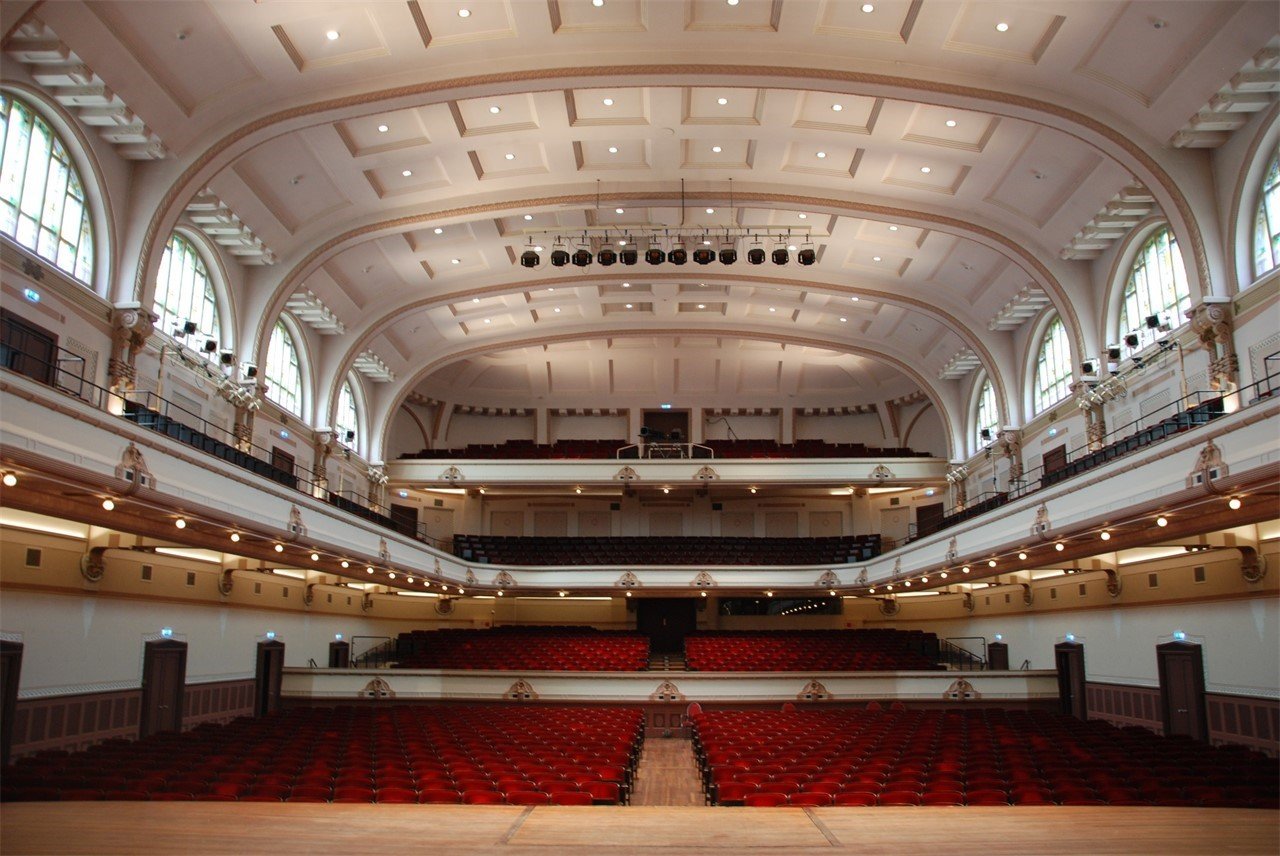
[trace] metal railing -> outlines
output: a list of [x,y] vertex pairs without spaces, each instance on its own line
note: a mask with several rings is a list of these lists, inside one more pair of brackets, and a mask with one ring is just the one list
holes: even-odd
[[617,459],[711,459],[715,457],[713,449],[704,445],[693,443],[665,442],[632,444],[621,447],[615,453]]
[[[959,669],[972,670],[984,670],[988,668],[988,660],[987,641],[985,637],[977,636],[967,636],[965,637],[952,637],[940,640],[939,645],[939,661]],[[980,643],[981,655],[966,645],[957,644],[961,642],[975,642]]]
[[354,636],[350,638],[351,650],[351,663],[354,668],[384,666],[396,660],[397,653],[394,638],[387,636]]

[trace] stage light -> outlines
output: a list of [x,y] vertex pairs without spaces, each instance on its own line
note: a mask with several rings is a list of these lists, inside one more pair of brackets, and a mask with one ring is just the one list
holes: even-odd
[[556,243],[551,254],[551,262],[553,266],[558,267],[566,266],[569,262],[570,258],[569,254],[564,244],[560,243]]
[[775,265],[786,265],[789,261],[789,251],[784,247],[779,247],[774,249],[771,256],[772,260]]
[[747,260],[749,264],[756,265],[763,264],[766,258],[766,253],[761,243],[756,243],[747,251]]
[[729,265],[736,263],[738,256],[737,250],[731,245],[724,245],[719,252],[719,259],[722,264]]
[[611,266],[618,261],[618,253],[614,250],[606,246],[599,251],[596,255],[596,260],[603,266]]
[[638,251],[634,249],[629,248],[619,252],[619,260],[623,265],[630,266],[638,263],[639,255]]
[[651,265],[659,265],[666,261],[666,253],[661,249],[656,247],[652,247],[645,251],[644,257],[646,262]]
[[580,248],[572,255],[572,261],[575,266],[581,267],[585,267],[591,264],[593,259],[592,253],[588,250],[584,248]]
[[1228,502],[1228,505],[1231,510],[1239,510],[1242,506],[1242,502],[1240,498],[1236,497],[1231,497]]
[[531,249],[526,249],[521,255],[520,262],[523,267],[530,268],[535,268],[540,264],[541,260],[538,253]]
[[706,247],[702,247],[695,250],[692,255],[694,262],[701,265],[707,265],[714,261],[716,257],[715,251]]
[[810,266],[816,263],[816,251],[812,244],[805,244],[797,255],[797,260],[800,265],[805,266]]
[[688,259],[688,253],[683,244],[678,242],[673,248],[668,255],[668,261],[675,265],[683,265],[687,263]]

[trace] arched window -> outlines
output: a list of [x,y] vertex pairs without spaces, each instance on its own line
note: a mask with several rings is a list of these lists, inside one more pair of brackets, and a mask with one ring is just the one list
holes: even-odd
[[358,444],[360,435],[359,428],[359,415],[351,378],[348,378],[342,386],[338,400],[334,426],[339,441],[350,447],[354,447]]
[[6,93],[0,93],[0,232],[54,264],[60,269],[86,285],[91,283],[93,272],[94,244],[84,185],[64,145],[50,126],[27,104]]
[[1072,376],[1069,347],[1066,330],[1060,318],[1055,317],[1045,330],[1040,348],[1035,371],[1033,412],[1038,415],[1066,397]]
[[1280,265],[1280,149],[1272,159],[1263,179],[1255,225],[1254,240],[1254,273],[1259,277]]
[[267,354],[266,378],[267,384],[266,397],[286,411],[301,418],[302,398],[302,376],[298,354],[293,338],[282,321],[277,321],[270,338]]
[[[979,449],[992,442],[998,423],[998,411],[995,394],[994,387],[990,379],[985,379],[977,400],[974,441],[974,448]],[[988,432],[987,437],[983,436],[983,430]]]
[[1190,307],[1190,297],[1182,257],[1171,230],[1166,227],[1151,235],[1138,251],[1123,293],[1119,329],[1120,335],[1137,334],[1139,348],[1155,342],[1161,331],[1146,324],[1149,316],[1158,316],[1173,327],[1181,326],[1184,311]]
[[195,322],[197,335],[202,339],[220,340],[217,300],[204,260],[194,245],[176,231],[171,237],[161,258],[154,301],[154,310],[159,317],[157,329],[168,334],[182,327],[186,321]]

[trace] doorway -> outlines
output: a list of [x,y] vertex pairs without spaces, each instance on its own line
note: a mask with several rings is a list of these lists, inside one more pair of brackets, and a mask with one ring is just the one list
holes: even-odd
[[265,640],[258,643],[257,648],[255,678],[255,695],[254,716],[260,717],[273,712],[279,708],[284,662],[285,644],[277,640]]
[[0,766],[8,765],[12,746],[13,720],[15,715],[24,645],[20,642],[0,639]]
[[8,312],[0,310],[0,365],[47,385],[53,384],[57,355],[57,338],[53,333]]
[[1084,657],[1082,644],[1075,642],[1063,642],[1055,645],[1055,661],[1058,678],[1060,708],[1061,712],[1083,720],[1087,719],[1087,707]]
[[402,534],[412,537],[417,535],[418,511],[416,506],[394,503],[390,503],[390,517],[396,530]]
[[162,731],[180,731],[183,719],[187,643],[170,639],[164,639],[145,642],[144,653],[141,711],[139,729],[140,739]]
[[641,434],[650,442],[664,442],[681,443],[690,442],[690,411],[660,410],[643,410],[642,416]]
[[696,630],[697,601],[692,598],[645,598],[637,600],[637,631],[650,639],[652,654],[683,654],[685,636]]
[[1184,642],[1171,642],[1157,645],[1158,672],[1164,736],[1186,736],[1199,741],[1208,741],[1208,735],[1203,656],[1201,645]]

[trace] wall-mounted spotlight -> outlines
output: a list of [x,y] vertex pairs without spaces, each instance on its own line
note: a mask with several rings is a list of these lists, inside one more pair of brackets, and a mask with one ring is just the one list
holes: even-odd
[[206,339],[203,345],[202,349],[206,354],[211,354],[218,350],[218,341],[214,339]]
[[175,330],[175,334],[184,336],[194,334],[197,330],[196,322],[189,320],[185,320],[182,325],[178,330]]
[[800,265],[805,266],[810,266],[816,263],[816,251],[812,243],[806,243],[800,250],[797,255],[797,260]]
[[1124,344],[1131,349],[1138,347],[1140,339],[1138,334],[1135,332],[1130,332],[1124,338]]
[[556,267],[563,267],[569,264],[570,256],[564,244],[557,242],[554,246],[550,257],[552,265]]
[[523,267],[530,268],[535,268],[540,265],[541,261],[539,254],[531,248],[526,250],[521,254],[520,263]]
[[1084,360],[1080,365],[1081,374],[1085,376],[1092,376],[1097,374],[1099,367],[1099,361],[1095,358],[1091,357]]
[[676,243],[668,255],[668,261],[675,265],[683,265],[687,263],[688,259],[688,253],[683,243]]
[[789,261],[789,252],[786,247],[778,247],[773,250],[772,255],[772,260],[775,265],[786,265]]
[[222,366],[232,366],[235,361],[234,353],[228,349],[224,349],[219,352],[219,361]]
[[708,247],[703,246],[693,251],[692,257],[695,263],[702,265],[706,265],[712,263],[716,257],[715,251]]
[[630,266],[638,263],[639,255],[637,250],[628,247],[619,253],[619,261],[624,265]]
[[592,253],[585,248],[580,248],[572,255],[572,261],[575,266],[581,267],[585,267],[591,264],[593,259]]
[[766,258],[766,253],[761,243],[758,242],[753,244],[747,253],[747,260],[749,264],[756,265],[763,264]]
[[256,378],[258,371],[256,364],[250,363],[244,363],[242,366],[242,376],[247,379],[251,379]]
[[728,265],[735,264],[738,258],[738,254],[736,248],[731,244],[724,244],[719,251],[719,259],[722,264]]
[[650,247],[644,254],[645,261],[651,265],[660,265],[666,261],[666,253],[661,249],[657,247]]
[[1122,353],[1121,346],[1117,344],[1108,345],[1107,355],[1109,362],[1116,362],[1120,360]]
[[983,442],[989,442],[992,438],[992,434],[991,429],[987,428],[982,428],[980,431],[980,437]]
[[345,433],[345,440],[348,444],[354,441],[356,432],[352,429],[348,429]]
[[1145,317],[1145,326],[1149,329],[1158,329],[1161,325],[1160,315],[1156,314],[1153,314]]
[[613,266],[618,260],[618,253],[609,247],[603,247],[596,255],[596,260],[603,266]]

